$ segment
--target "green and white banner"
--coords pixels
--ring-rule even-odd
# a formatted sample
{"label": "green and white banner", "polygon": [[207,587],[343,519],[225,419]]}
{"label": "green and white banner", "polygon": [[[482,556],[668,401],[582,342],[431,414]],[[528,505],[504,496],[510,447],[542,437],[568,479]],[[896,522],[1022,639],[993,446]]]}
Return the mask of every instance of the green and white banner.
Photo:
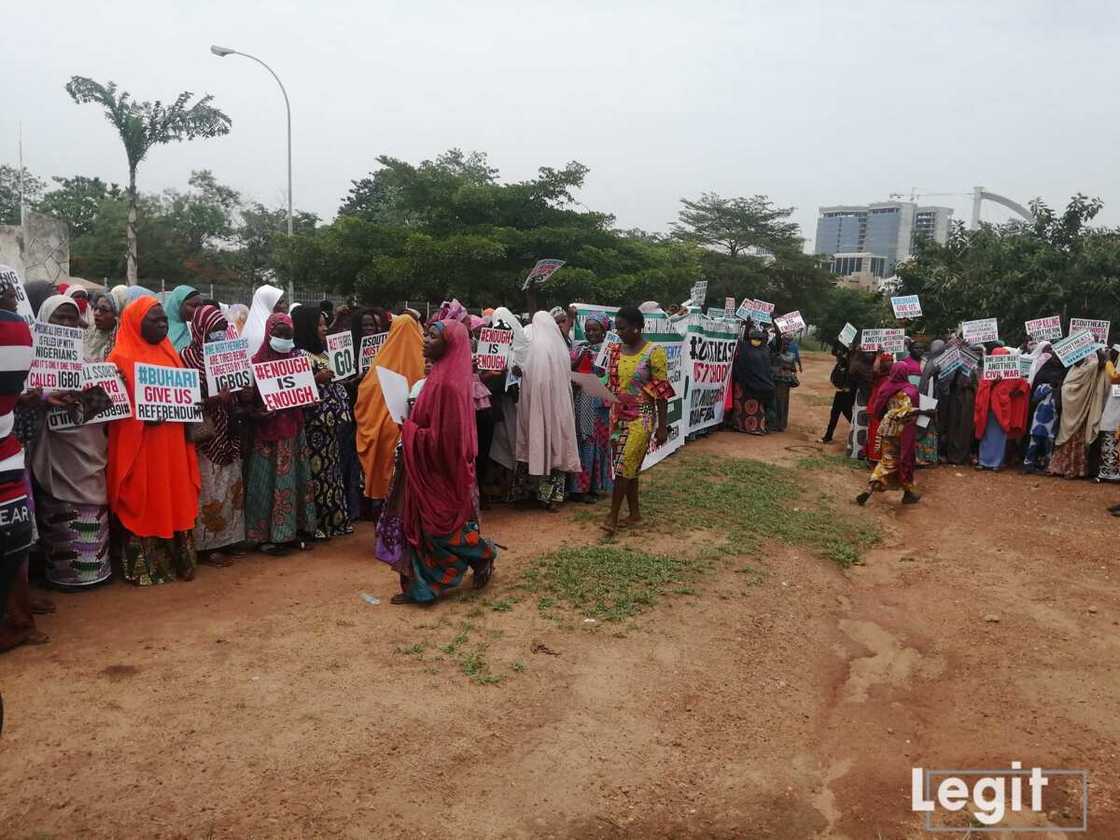
{"label": "green and white banner", "polygon": [[729,384],[738,334],[738,325],[725,320],[702,317],[689,324],[684,335],[685,369],[685,384],[684,401],[688,434],[723,424],[726,390]]}

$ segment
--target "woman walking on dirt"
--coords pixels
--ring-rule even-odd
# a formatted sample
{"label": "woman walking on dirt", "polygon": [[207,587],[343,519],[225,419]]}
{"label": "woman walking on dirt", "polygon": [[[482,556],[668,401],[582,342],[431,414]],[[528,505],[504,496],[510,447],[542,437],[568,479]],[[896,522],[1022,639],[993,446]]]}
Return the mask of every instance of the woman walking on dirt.
{"label": "woman walking on dirt", "polygon": [[870,478],[868,488],[856,498],[857,504],[864,505],[874,492],[881,492],[894,487],[901,487],[904,491],[902,500],[903,504],[913,504],[921,500],[914,487],[914,476],[916,445],[916,422],[919,416],[930,416],[933,411],[917,409],[919,398],[917,388],[908,381],[911,367],[904,362],[897,362],[892,367],[888,379],[880,385],[871,407],[871,416],[879,418],[878,433],[879,461]]}
{"label": "woman walking on dirt", "polygon": [[644,316],[635,306],[625,306],[616,315],[615,326],[622,343],[611,345],[607,361],[608,387],[620,400],[612,405],[612,446],[615,476],[611,509],[603,528],[612,535],[619,525],[618,519],[623,499],[628,501],[629,517],[624,524],[631,526],[640,523],[638,478],[641,465],[648,450],[651,437],[662,447],[668,438],[667,401],[674,396],[674,390],[668,379],[668,364],[665,349],[643,338]]}

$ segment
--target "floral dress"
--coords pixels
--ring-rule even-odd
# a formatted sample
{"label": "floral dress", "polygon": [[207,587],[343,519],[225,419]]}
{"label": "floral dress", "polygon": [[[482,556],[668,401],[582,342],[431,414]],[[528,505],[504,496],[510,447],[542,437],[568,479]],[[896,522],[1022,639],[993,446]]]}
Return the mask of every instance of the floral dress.
{"label": "floral dress", "polygon": [[[353,532],[344,481],[338,431],[339,427],[352,421],[350,405],[344,384],[333,381],[319,387],[320,402],[305,409],[305,434],[310,457],[311,478],[315,485],[315,503],[318,520],[315,537],[321,539]],[[314,374],[330,368],[326,353],[310,354]]]}
{"label": "floral dress", "polygon": [[674,390],[668,379],[668,362],[664,348],[647,341],[644,347],[634,355],[622,354],[622,344],[611,345],[608,360],[608,387],[620,400],[613,404],[611,417],[613,462],[616,476],[630,479],[636,478],[649,447],[656,420],[656,402],[674,398]]}
{"label": "floral dress", "polygon": [[[580,454],[581,472],[571,474],[568,479],[568,492],[583,494],[609,494],[613,487],[612,462],[610,448],[610,403],[584,393],[582,389],[576,389],[574,393],[577,439]],[[576,341],[571,350],[573,368],[579,372],[603,376],[606,370],[594,366],[594,360],[600,349],[602,343],[593,345],[582,341]]]}

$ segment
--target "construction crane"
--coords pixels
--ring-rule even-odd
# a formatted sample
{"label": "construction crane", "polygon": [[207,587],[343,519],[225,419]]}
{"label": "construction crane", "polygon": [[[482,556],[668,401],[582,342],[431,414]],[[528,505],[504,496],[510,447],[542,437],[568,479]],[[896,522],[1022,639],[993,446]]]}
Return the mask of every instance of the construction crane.
{"label": "construction crane", "polygon": [[[912,202],[916,201],[919,197],[942,196],[972,196],[971,192],[966,193],[954,192],[918,192],[916,187],[911,189],[908,200]],[[890,199],[902,200],[906,198],[905,194],[899,193],[890,193]]]}

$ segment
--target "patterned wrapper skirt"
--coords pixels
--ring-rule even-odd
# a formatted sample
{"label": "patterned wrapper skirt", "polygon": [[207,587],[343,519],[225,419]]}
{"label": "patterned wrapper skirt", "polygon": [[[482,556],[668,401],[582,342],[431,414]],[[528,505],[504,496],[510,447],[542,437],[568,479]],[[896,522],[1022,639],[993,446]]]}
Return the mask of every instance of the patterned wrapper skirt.
{"label": "patterned wrapper skirt", "polygon": [[878,490],[896,489],[900,488],[909,491],[913,491],[914,485],[901,482],[899,475],[898,461],[900,456],[900,438],[887,437],[880,435],[879,460],[872,473],[869,480]]}
{"label": "patterned wrapper skirt", "polygon": [[935,425],[932,421],[926,428],[918,430],[916,441],[916,466],[929,466],[938,464],[938,436]]}
{"label": "patterned wrapper skirt", "polygon": [[185,580],[193,579],[197,563],[192,531],[177,532],[169,539],[154,537],[138,537],[130,533],[125,536],[123,567],[124,578],[133,585],[143,586],[167,583],[179,578]]}
{"label": "patterned wrapper skirt", "polygon": [[81,587],[94,585],[108,580],[112,573],[109,545],[109,515],[107,506],[72,503],[56,499],[37,487],[36,498],[36,516],[41,545],[45,558],[45,575],[48,582],[60,587]]}
{"label": "patterned wrapper skirt", "polygon": [[338,536],[352,532],[346,489],[343,479],[341,456],[336,424],[322,422],[322,414],[306,424],[306,436],[310,459],[311,476],[315,484],[315,504],[318,521],[316,535],[320,537]]}
{"label": "patterned wrapper skirt", "polygon": [[443,536],[422,535],[420,547],[408,546],[406,550],[410,563],[401,573],[401,589],[414,600],[420,602],[431,602],[446,591],[459,585],[469,567],[477,572],[496,559],[498,551],[490,541],[481,537],[477,521],[471,520],[466,522],[458,532]]}
{"label": "patterned wrapper skirt", "polygon": [[740,384],[734,382],[733,387],[732,410],[728,424],[737,431],[757,435],[765,434],[767,430],[767,415],[766,408],[771,399],[772,394],[753,392],[743,388]]}
{"label": "patterned wrapper skirt", "polygon": [[613,470],[610,445],[610,407],[581,393],[576,396],[577,434],[582,472],[571,474],[568,480],[568,490],[572,493],[610,494],[613,487]]}
{"label": "patterned wrapper skirt", "polygon": [[1068,478],[1085,478],[1088,473],[1088,465],[1087,448],[1084,441],[1084,423],[1080,428],[1065,442],[1054,449],[1047,471],[1048,474]]}
{"label": "patterned wrapper skirt", "polygon": [[848,438],[848,454],[851,459],[858,459],[864,456],[868,438],[868,433],[870,421],[867,402],[857,395],[854,403],[851,426]]}
{"label": "patterned wrapper skirt", "polygon": [[224,466],[216,464],[201,451],[198,455],[198,464],[201,481],[199,513],[194,532],[195,547],[200,551],[212,551],[237,545],[245,540],[244,488],[242,460]]}
{"label": "patterned wrapper skirt", "polygon": [[641,466],[648,451],[655,420],[655,407],[651,404],[642,404],[639,408],[639,416],[632,420],[618,420],[611,441],[615,476],[630,479],[636,478],[640,472]]}
{"label": "patterned wrapper skirt", "polygon": [[1098,472],[1098,478],[1103,481],[1115,482],[1120,481],[1120,446],[1118,442],[1117,432],[1100,432],[1098,439],[1100,443],[1100,464]]}
{"label": "patterned wrapper skirt", "polygon": [[309,536],[315,532],[317,517],[314,498],[315,485],[312,481],[304,434],[302,430],[295,438],[277,441],[254,440],[247,466],[245,515],[246,519],[246,537],[250,542],[280,544],[294,542],[301,534]]}

